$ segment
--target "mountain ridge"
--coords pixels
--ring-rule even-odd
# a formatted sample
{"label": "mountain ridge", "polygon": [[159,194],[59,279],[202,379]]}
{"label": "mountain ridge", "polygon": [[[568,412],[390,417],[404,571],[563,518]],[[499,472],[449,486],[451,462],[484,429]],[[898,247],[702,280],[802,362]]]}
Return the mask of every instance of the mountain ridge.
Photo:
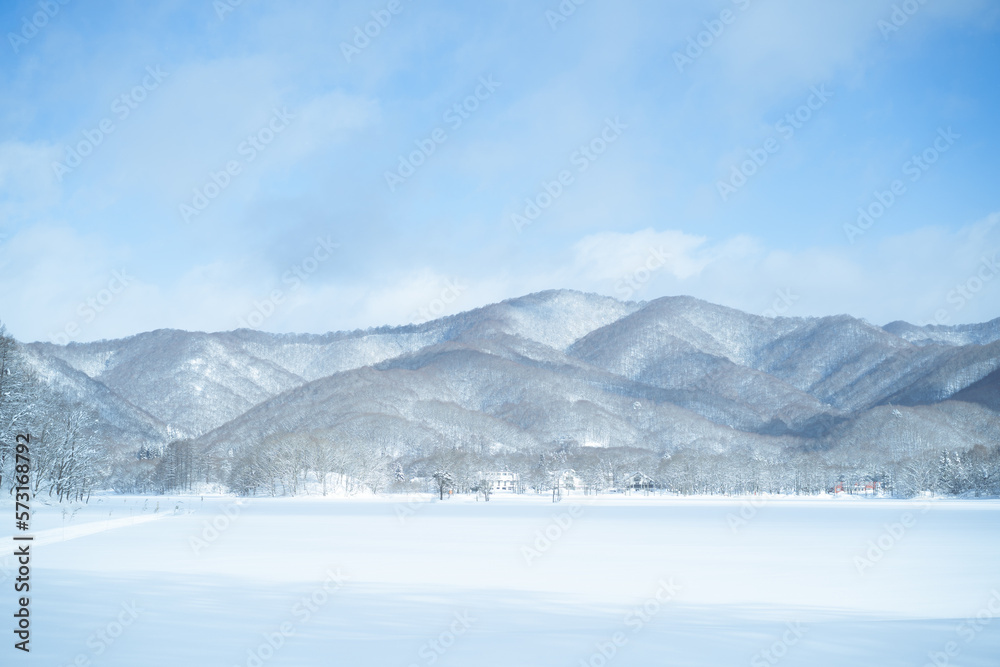
{"label": "mountain ridge", "polygon": [[[669,451],[682,447],[810,447],[836,436],[851,441],[851,429],[866,429],[868,415],[890,402],[921,412],[951,400],[953,410],[995,413],[1000,360],[1000,319],[977,325],[919,327],[899,321],[880,327],[850,316],[766,318],[682,295],[632,303],[571,290],[548,290],[510,299],[424,323],[317,334],[274,334],[248,329],[209,333],[162,329],[121,339],[62,345],[27,343],[28,357],[50,383],[74,402],[95,405],[108,423],[109,438],[162,445],[178,437],[193,439],[199,446],[231,449],[287,430],[292,433],[365,421],[395,434],[403,450],[419,441],[442,443],[480,439],[475,430],[449,425],[447,415],[480,424],[493,447],[568,441]],[[953,439],[967,444],[978,437],[959,428]],[[398,435],[408,427],[421,438]]]}

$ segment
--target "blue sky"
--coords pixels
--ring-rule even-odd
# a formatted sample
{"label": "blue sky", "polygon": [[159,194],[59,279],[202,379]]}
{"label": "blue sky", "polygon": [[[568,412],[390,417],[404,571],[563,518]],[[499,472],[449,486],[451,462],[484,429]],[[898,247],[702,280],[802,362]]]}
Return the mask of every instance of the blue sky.
{"label": "blue sky", "polygon": [[[759,314],[801,316],[849,313],[882,324],[897,319],[955,324],[1000,316],[1000,277],[990,263],[1000,250],[999,3],[982,0],[817,3],[786,0],[671,2],[559,2],[448,3],[425,0],[227,4],[227,0],[103,3],[3,2],[0,63],[0,317],[21,340],[87,341],[167,327],[213,331],[252,326],[266,330],[314,332],[413,322],[544,289],[571,288],[638,300],[685,293]],[[858,207],[881,214],[857,228]]]}

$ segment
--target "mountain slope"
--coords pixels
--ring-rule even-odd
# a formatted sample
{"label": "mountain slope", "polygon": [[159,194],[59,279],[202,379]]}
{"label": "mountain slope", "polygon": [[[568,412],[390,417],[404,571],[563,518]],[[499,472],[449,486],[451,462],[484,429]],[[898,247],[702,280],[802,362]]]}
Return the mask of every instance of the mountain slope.
{"label": "mountain slope", "polygon": [[[678,447],[773,450],[789,447],[819,448],[866,441],[871,433],[927,431],[898,437],[935,445],[953,429],[955,441],[973,440],[992,431],[962,426],[963,417],[976,424],[997,414],[1000,364],[1000,321],[957,327],[915,327],[899,321],[881,328],[845,315],[820,318],[764,318],[687,297],[667,297],[640,304],[571,291],[548,291],[516,298],[422,324],[326,334],[272,334],[249,330],[213,333],[160,330],[119,340],[61,346],[38,342],[25,346],[34,366],[70,402],[94,405],[112,436],[125,443],[164,442],[181,437],[199,438],[201,445],[226,450],[278,434],[302,434],[325,429],[358,434],[352,442],[385,441],[400,449],[467,444],[516,449],[572,441],[579,444],[632,446],[666,452]],[[913,410],[916,425],[878,421],[888,403]],[[954,419],[941,421],[945,406]]]}
{"label": "mountain slope", "polygon": [[882,328],[887,331],[918,345],[933,344],[958,346],[975,344],[984,345],[1000,340],[1000,317],[985,323],[949,326],[939,325],[927,325],[922,327],[899,321],[895,321]]}

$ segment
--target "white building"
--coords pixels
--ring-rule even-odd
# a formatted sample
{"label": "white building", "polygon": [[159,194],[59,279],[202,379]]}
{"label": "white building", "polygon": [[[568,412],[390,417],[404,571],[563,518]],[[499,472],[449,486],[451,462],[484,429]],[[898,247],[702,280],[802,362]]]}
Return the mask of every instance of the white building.
{"label": "white building", "polygon": [[551,484],[554,488],[558,488],[562,491],[578,491],[583,492],[585,488],[584,482],[576,473],[574,469],[567,469],[550,473],[552,479]]}
{"label": "white building", "polygon": [[520,489],[520,483],[519,474],[506,471],[489,471],[480,473],[480,479],[484,481],[492,482],[492,492],[518,492]]}

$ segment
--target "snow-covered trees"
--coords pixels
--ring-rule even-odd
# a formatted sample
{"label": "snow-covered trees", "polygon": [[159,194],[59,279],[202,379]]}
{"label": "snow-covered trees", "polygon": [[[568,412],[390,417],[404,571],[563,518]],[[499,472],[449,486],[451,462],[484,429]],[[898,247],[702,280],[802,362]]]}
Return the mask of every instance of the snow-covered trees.
{"label": "snow-covered trees", "polygon": [[485,477],[480,479],[475,488],[476,492],[482,494],[485,501],[489,502],[494,486],[494,480]]}
{"label": "snow-covered trees", "polygon": [[448,470],[439,469],[433,473],[432,478],[437,486],[439,493],[439,499],[443,499],[445,490],[449,490],[453,484],[453,476]]}
{"label": "snow-covered trees", "polygon": [[70,404],[39,380],[25,360],[19,344],[0,326],[0,489],[11,490],[13,480],[10,474],[12,446],[18,433],[31,433],[31,484],[35,493],[45,493],[58,500],[86,500],[94,490],[102,487],[109,475],[109,449],[99,438],[97,431],[98,417],[85,407]]}
{"label": "snow-covered trees", "polygon": [[220,480],[242,495],[266,494],[271,495],[295,495],[302,492],[318,492],[325,495],[335,490],[351,493],[366,492],[381,493],[393,482],[400,461],[389,454],[391,447],[383,433],[359,429],[355,423],[342,426],[294,433],[273,432],[255,443],[250,443],[233,452],[227,466],[219,465],[219,470],[228,470],[224,479]]}
{"label": "snow-covered trees", "polygon": [[37,383],[33,375],[22,360],[19,346],[15,340],[7,334],[5,327],[0,323],[0,489],[6,484],[10,486],[14,444],[18,433],[26,433],[31,425],[31,421],[36,412],[36,405],[39,393]]}
{"label": "snow-covered trees", "polygon": [[40,381],[25,359],[20,346],[0,324],[0,489],[10,491],[13,480],[10,474],[12,444],[18,433],[31,433],[31,484],[36,494],[44,493],[58,500],[86,500],[95,489],[103,488],[110,474],[109,460],[111,451],[98,435],[98,416],[85,406],[75,405]]}
{"label": "snow-covered trees", "polygon": [[53,417],[41,441],[42,447],[48,458],[47,478],[50,495],[54,495],[58,500],[82,500],[103,483],[107,475],[105,449],[98,443],[94,428],[97,421],[93,415],[84,409],[77,408]]}

